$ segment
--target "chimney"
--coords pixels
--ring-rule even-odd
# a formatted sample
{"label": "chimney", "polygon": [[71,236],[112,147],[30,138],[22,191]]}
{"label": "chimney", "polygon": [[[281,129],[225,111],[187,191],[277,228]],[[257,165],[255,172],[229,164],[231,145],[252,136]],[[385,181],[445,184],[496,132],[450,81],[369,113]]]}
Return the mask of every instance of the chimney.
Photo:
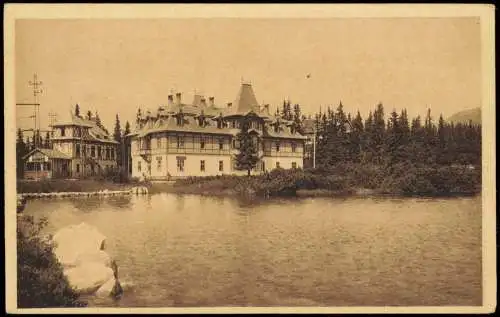
{"label": "chimney", "polygon": [[209,97],[209,102],[211,107],[214,107],[215,106],[214,101],[214,97]]}
{"label": "chimney", "polygon": [[232,102],[228,102],[230,103],[227,103],[227,107],[230,108],[232,107]]}
{"label": "chimney", "polygon": [[181,104],[181,93],[176,93],[176,100],[177,104]]}
{"label": "chimney", "polygon": [[171,105],[173,104],[173,95],[169,94],[171,95],[168,95],[168,104]]}
{"label": "chimney", "polygon": [[202,107],[206,107],[206,99],[205,98],[201,98],[200,102]]}

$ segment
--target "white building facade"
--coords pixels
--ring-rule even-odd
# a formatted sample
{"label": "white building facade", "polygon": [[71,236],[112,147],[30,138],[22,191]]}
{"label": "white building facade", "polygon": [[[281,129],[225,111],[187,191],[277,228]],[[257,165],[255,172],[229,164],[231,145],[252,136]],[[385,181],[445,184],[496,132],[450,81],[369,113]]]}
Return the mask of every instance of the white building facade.
{"label": "white building facade", "polygon": [[191,176],[207,176],[236,174],[245,176],[247,171],[236,170],[235,156],[239,153],[239,145],[235,138],[240,131],[242,120],[246,117],[251,123],[250,132],[258,149],[259,161],[251,174],[257,174],[277,168],[303,168],[305,137],[296,131],[293,122],[283,121],[278,117],[270,115],[268,105],[262,107],[257,103],[251,84],[242,84],[240,91],[235,103],[228,103],[226,107],[215,107],[214,98],[210,96],[208,104],[204,97],[196,95],[191,105],[182,103],[181,94],[169,95],[168,105],[160,106],[154,114],[150,111],[138,115],[136,130],[128,136],[130,144],[129,163],[130,176],[154,180],[165,180]]}

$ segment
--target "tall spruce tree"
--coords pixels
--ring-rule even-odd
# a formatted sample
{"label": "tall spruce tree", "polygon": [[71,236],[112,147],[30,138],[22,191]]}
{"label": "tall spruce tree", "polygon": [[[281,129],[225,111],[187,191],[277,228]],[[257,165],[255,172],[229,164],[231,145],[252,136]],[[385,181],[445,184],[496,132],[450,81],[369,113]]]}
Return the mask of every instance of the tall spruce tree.
{"label": "tall spruce tree", "polygon": [[424,163],[427,155],[425,151],[425,132],[423,127],[421,123],[421,118],[422,117],[418,116],[412,120],[410,139],[409,151],[409,155],[412,159],[412,162],[419,165]]}
{"label": "tall spruce tree", "polygon": [[18,129],[17,133],[16,148],[16,172],[17,178],[21,178],[23,177],[24,169],[24,165],[23,156],[27,154],[27,150],[26,145],[24,141],[23,133],[21,129]]}
{"label": "tall spruce tree", "polygon": [[113,138],[118,144],[117,156],[116,157],[117,164],[120,168],[122,165],[121,153],[122,143],[122,134],[119,117],[117,113],[116,116],[114,129]]}
{"label": "tall spruce tree", "polygon": [[74,113],[76,117],[80,117],[80,108],[78,104],[76,104],[75,107],[75,111]]}
{"label": "tall spruce tree", "polygon": [[26,152],[30,152],[32,149],[32,144],[30,140],[30,138],[28,135],[26,138],[25,144]]}
{"label": "tall spruce tree", "polygon": [[351,121],[352,131],[350,135],[350,157],[352,161],[357,162],[364,162],[364,157],[362,152],[364,148],[363,145],[363,139],[364,131],[363,120],[359,111],[357,111],[356,117]]}
{"label": "tall spruce tree", "polygon": [[258,155],[257,147],[255,143],[255,140],[249,132],[250,125],[250,121],[248,117],[244,117],[241,123],[241,131],[237,134],[236,139],[239,145],[239,153],[235,156],[236,162],[236,168],[239,170],[246,170],[249,177],[252,169],[256,167],[258,160],[259,160]]}
{"label": "tall spruce tree", "polygon": [[426,161],[427,164],[434,164],[436,161],[437,152],[436,149],[437,142],[436,137],[436,128],[433,123],[433,119],[431,115],[431,109],[429,108],[425,119],[424,132],[425,130],[424,137],[425,151],[427,152]]}
{"label": "tall spruce tree", "polygon": [[373,144],[374,143],[373,138],[374,125],[373,118],[373,114],[371,110],[370,110],[367,118],[365,121],[365,129],[364,134],[362,138],[363,152],[363,158],[365,162],[372,162],[374,155],[375,157],[375,152]]}
{"label": "tall spruce tree", "polygon": [[41,148],[43,146],[43,142],[41,134],[39,129],[38,128],[33,136],[33,142],[34,148]]}
{"label": "tall spruce tree", "polygon": [[346,162],[349,157],[349,147],[350,149],[349,140],[347,134],[347,128],[348,122],[346,114],[345,114],[343,105],[341,101],[340,101],[338,106],[334,115],[336,123],[335,125],[336,135],[336,156],[337,162]]}
{"label": "tall spruce tree", "polygon": [[301,113],[300,105],[299,104],[295,104],[294,106],[293,113],[293,120],[295,124],[296,131],[300,133],[303,133],[302,124],[303,119]]}
{"label": "tall spruce tree", "polygon": [[385,129],[384,108],[382,104],[383,103],[379,103],[376,109],[373,114],[373,129],[371,134],[371,138],[372,142],[371,145],[374,151],[374,164],[383,164],[384,153],[385,133]]}
{"label": "tall spruce tree", "polygon": [[123,136],[125,136],[131,133],[131,129],[129,121],[126,121],[125,127],[124,129]]}
{"label": "tall spruce tree", "polygon": [[394,164],[403,161],[401,154],[402,154],[401,147],[401,136],[400,119],[396,111],[397,110],[392,111],[388,122],[386,140],[386,145],[387,163],[389,168],[392,168]]}
{"label": "tall spruce tree", "polygon": [[44,144],[44,148],[50,149],[51,147],[50,135],[49,131],[47,131],[45,137]]}

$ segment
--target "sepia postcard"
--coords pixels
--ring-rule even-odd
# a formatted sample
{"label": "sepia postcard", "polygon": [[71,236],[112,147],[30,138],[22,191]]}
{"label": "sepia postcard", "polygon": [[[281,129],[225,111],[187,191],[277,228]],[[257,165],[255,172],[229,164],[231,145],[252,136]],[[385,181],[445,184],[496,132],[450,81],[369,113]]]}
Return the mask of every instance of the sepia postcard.
{"label": "sepia postcard", "polygon": [[486,313],[496,311],[495,90],[494,5],[312,4],[6,4],[4,11],[4,128],[6,312],[14,313],[433,313]]}

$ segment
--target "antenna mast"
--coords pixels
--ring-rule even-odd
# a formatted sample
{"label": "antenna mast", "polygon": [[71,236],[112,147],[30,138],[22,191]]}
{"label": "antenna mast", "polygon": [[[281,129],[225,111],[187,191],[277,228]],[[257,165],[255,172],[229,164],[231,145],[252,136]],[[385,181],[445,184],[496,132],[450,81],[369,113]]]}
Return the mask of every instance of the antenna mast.
{"label": "antenna mast", "polygon": [[[35,72],[33,76],[33,81],[29,81],[29,86],[33,87],[34,107],[34,113],[35,129],[34,133],[36,133],[36,131],[40,130],[40,121],[39,108],[40,104],[38,102],[38,95],[42,93],[43,91],[40,87],[43,83],[44,82],[38,80],[38,76]],[[36,149],[38,141],[38,139],[35,134],[34,140],[35,142],[34,143]]]}

